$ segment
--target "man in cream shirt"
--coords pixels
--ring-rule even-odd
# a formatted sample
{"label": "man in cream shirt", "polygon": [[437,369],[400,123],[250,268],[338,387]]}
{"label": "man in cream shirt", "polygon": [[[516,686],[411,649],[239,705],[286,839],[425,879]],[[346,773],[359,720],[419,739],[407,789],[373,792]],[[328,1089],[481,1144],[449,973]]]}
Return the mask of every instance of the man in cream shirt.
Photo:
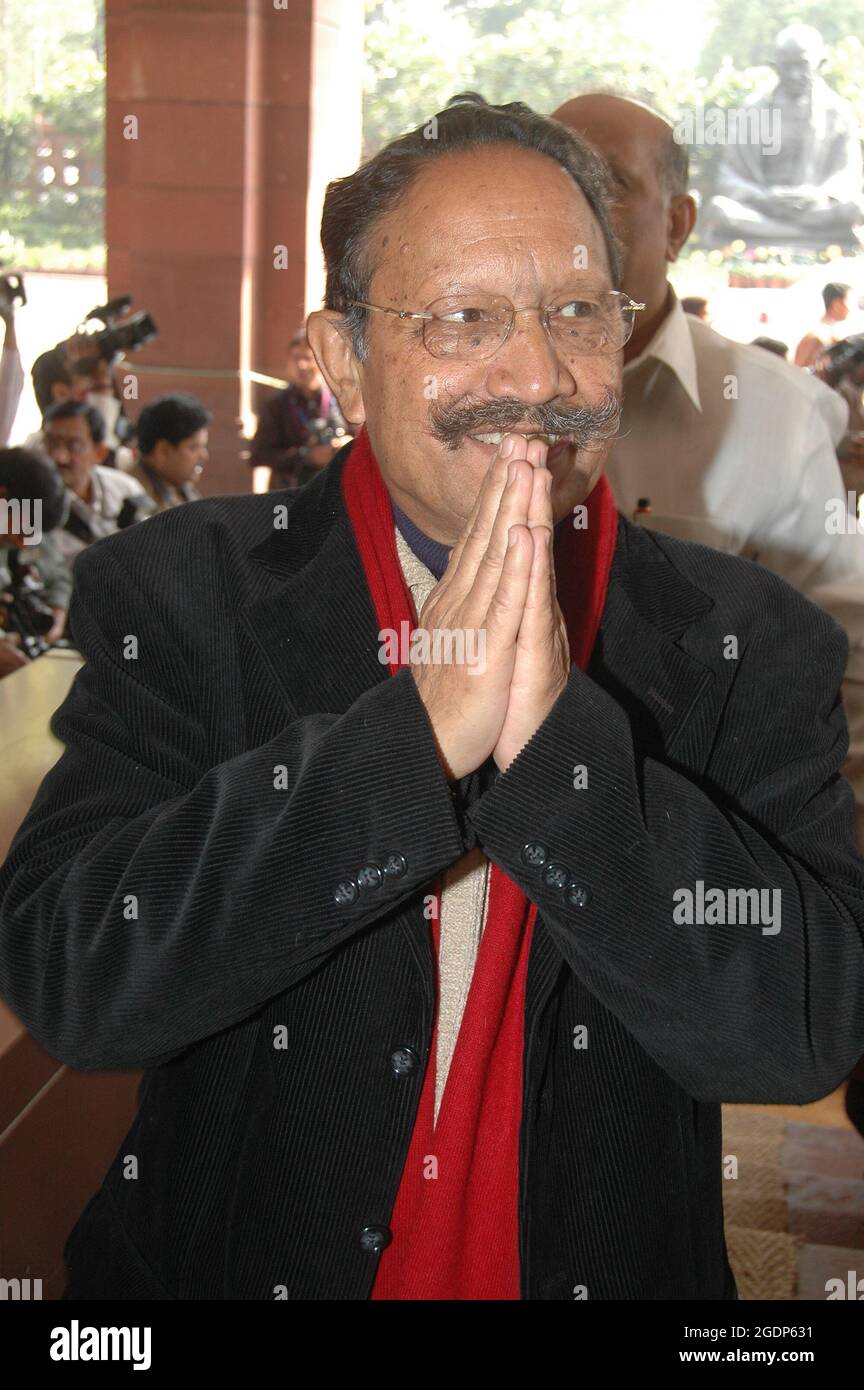
{"label": "man in cream shirt", "polygon": [[750,558],[765,565],[829,611],[845,627],[851,645],[844,690],[851,742],[847,774],[855,787],[859,813],[859,843],[864,844],[864,542],[845,503],[846,493],[835,450],[849,423],[847,402],[811,374],[761,349],[729,340],[684,311],[666,275],[693,229],[697,209],[688,191],[687,148],[675,141],[670,123],[637,101],[600,93],[573,98],[554,117],[592,142],[608,161],[616,190],[616,229],[625,249],[623,288],[646,307],[624,352],[622,428],[607,461],[607,474],[620,509],[631,518],[641,498],[651,501],[645,524],[676,536]]}

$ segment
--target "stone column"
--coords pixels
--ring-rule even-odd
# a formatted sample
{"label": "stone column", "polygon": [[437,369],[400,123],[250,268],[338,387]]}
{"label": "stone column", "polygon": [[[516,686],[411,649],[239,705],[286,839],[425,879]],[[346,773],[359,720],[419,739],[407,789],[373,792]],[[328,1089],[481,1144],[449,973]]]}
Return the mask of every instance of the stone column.
{"label": "stone column", "polygon": [[125,362],[121,372],[136,378],[139,400],[129,400],[126,411],[135,418],[141,405],[167,390],[191,391],[212,410],[211,461],[200,488],[210,494],[250,490],[252,473],[241,460],[241,427],[253,428],[252,406],[266,399],[268,388],[251,386],[250,370],[281,376],[287,339],[320,300],[322,277],[318,230],[325,183],[356,167],[360,154],[362,55],[362,4],[357,0],[107,0],[106,213],[109,295],[132,293],[136,307],[151,310],[161,336]]}

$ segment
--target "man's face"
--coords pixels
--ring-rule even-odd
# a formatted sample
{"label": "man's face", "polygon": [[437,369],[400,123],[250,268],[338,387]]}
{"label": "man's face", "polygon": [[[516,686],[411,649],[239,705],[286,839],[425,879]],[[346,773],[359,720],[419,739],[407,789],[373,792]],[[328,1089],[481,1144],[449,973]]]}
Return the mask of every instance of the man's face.
{"label": "man's face", "polygon": [[113,375],[109,363],[99,357],[94,367],[91,377],[92,385],[90,389],[96,393],[114,394],[114,384]]}
{"label": "man's face", "polygon": [[[435,538],[453,544],[469,514],[498,446],[478,439],[477,434],[552,430],[535,414],[548,406],[571,412],[573,431],[586,430],[585,409],[607,412],[599,422],[587,421],[589,449],[576,450],[566,441],[550,448],[547,464],[553,475],[553,509],[558,520],[580,502],[598,479],[609,445],[597,433],[616,428],[622,353],[578,355],[551,342],[535,309],[566,303],[589,290],[613,289],[602,233],[576,184],[556,163],[537,153],[506,145],[438,159],[423,170],[400,206],[376,221],[370,247],[373,272],[368,297],[373,304],[421,313],[442,300],[470,305],[472,294],[506,297],[518,310],[509,338],[488,358],[464,360],[432,356],[424,344],[422,322],[369,313],[367,361],[357,364],[360,408],[387,484],[397,503]],[[441,412],[447,412],[446,437],[442,437]]]}
{"label": "man's face", "polygon": [[306,345],[298,345],[289,350],[286,375],[291,384],[297,387],[307,395],[311,395],[321,390],[322,380],[318,366],[310,348]]}
{"label": "man's face", "polygon": [[658,310],[667,298],[667,265],[677,257],[677,249],[670,246],[670,202],[658,176],[657,163],[662,126],[658,120],[631,103],[599,96],[586,96],[567,103],[564,122],[589,141],[604,157],[612,172],[614,203],[612,209],[613,224],[624,248],[623,288],[635,301],[646,303],[645,320]]}
{"label": "man's face", "polygon": [[68,397],[78,402],[85,402],[88,396],[94,389],[94,378],[91,374],[73,372],[71,378],[71,385],[67,393]]}
{"label": "man's face", "polygon": [[818,72],[818,61],[815,56],[805,51],[792,50],[774,64],[778,74],[780,88],[793,99],[798,99],[810,92]]}
{"label": "man's face", "polygon": [[829,306],[828,315],[835,321],[841,322],[848,318],[850,311],[847,295],[840,298],[835,298]]}
{"label": "man's face", "polygon": [[175,446],[166,440],[158,440],[150,459],[159,473],[167,482],[176,487],[195,482],[202,472],[208,460],[208,429],[204,426]]}
{"label": "man's face", "polygon": [[44,425],[44,442],[46,451],[56,466],[66,486],[85,501],[88,495],[92,468],[104,455],[104,447],[94,444],[86,419],[78,417],[51,420]]}

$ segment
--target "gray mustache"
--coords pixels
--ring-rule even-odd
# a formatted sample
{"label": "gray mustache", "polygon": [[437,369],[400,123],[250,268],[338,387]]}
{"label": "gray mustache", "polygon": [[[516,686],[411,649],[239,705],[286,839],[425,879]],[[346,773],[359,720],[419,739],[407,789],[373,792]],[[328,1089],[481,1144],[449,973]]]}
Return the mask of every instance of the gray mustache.
{"label": "gray mustache", "polygon": [[454,451],[469,435],[492,432],[508,433],[519,424],[540,432],[571,436],[579,449],[614,436],[619,429],[621,416],[621,401],[611,388],[607,388],[603,402],[597,406],[557,406],[553,403],[531,406],[513,399],[473,401],[471,397],[463,397],[456,403],[434,401],[430,406],[429,415],[432,436]]}

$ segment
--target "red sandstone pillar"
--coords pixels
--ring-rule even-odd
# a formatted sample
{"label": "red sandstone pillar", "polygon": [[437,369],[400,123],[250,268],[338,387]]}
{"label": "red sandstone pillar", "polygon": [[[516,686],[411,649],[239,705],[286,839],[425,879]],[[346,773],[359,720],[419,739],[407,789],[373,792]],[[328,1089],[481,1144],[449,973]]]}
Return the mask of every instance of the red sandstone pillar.
{"label": "red sandstone pillar", "polygon": [[107,0],[106,213],[109,295],[132,293],[136,308],[150,309],[160,329],[160,338],[125,362],[122,373],[135,376],[140,399],[126,405],[134,419],[141,405],[167,390],[191,390],[212,410],[211,462],[200,486],[210,495],[251,489],[251,473],[240,460],[240,419],[251,427],[250,405],[266,398],[267,388],[250,385],[250,370],[281,376],[287,339],[321,298],[322,276],[318,233],[321,199],[328,180],[355,169],[361,152],[362,0]]}

